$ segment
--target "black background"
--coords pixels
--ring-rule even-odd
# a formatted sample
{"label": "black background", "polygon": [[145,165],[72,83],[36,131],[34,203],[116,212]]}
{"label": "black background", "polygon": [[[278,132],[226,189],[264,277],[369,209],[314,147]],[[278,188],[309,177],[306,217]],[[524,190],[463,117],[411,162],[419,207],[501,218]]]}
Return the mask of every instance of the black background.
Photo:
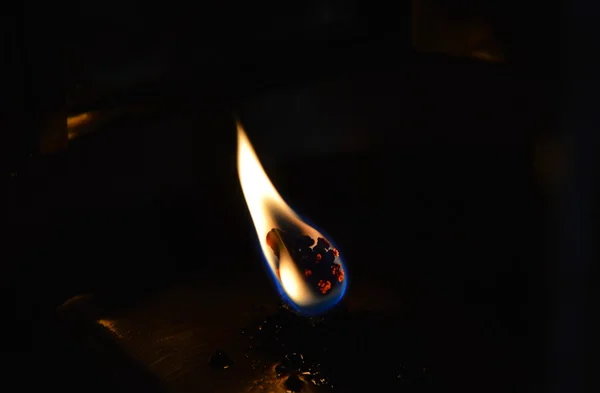
{"label": "black background", "polygon": [[[441,386],[476,391],[531,391],[541,387],[547,376],[545,361],[550,288],[548,284],[557,236],[552,192],[542,187],[534,172],[535,146],[546,135],[556,133],[559,84],[543,78],[556,70],[545,62],[553,36],[542,21],[540,28],[530,29],[534,6],[517,11],[511,2],[480,7],[478,13],[493,26],[505,49],[506,63],[497,64],[416,52],[410,46],[410,7],[387,9],[376,3],[309,3],[293,6],[220,3],[185,12],[180,4],[146,6],[123,3],[82,6],[67,16],[62,7],[28,5],[12,26],[13,61],[9,69],[16,99],[9,119],[17,131],[8,137],[8,186],[6,304],[15,311],[4,340],[15,365],[30,365],[37,353],[58,344],[52,335],[54,308],[75,294],[90,292],[134,302],[153,292],[176,285],[182,276],[206,274],[211,264],[226,262],[240,272],[256,270],[252,230],[237,181],[233,114],[240,116],[277,187],[292,206],[330,232],[347,255],[349,271],[369,286],[391,288],[390,298],[409,302],[410,316],[421,329],[419,340],[431,340],[433,364],[447,366]],[[71,141],[66,152],[48,156],[37,155],[39,133],[46,114],[115,108],[124,108],[122,117],[103,124],[102,129]],[[469,4],[437,5],[453,15],[476,13]],[[65,351],[63,369],[79,362],[78,354]],[[477,365],[469,378],[462,380],[465,365]],[[56,371],[47,363],[42,370]]]}

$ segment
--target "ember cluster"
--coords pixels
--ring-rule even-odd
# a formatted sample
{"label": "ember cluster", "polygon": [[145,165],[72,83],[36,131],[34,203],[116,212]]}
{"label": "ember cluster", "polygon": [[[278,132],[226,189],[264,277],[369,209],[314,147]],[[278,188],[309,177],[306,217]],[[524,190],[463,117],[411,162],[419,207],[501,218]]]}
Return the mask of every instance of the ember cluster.
{"label": "ember cluster", "polygon": [[327,240],[321,237],[317,238],[316,243],[314,239],[306,235],[299,235],[274,228],[267,235],[267,243],[279,260],[281,251],[285,246],[294,261],[301,270],[310,286],[317,292],[323,295],[327,294],[337,285],[343,282],[344,278],[344,272],[342,266],[334,260],[339,256],[339,251],[331,246]]}

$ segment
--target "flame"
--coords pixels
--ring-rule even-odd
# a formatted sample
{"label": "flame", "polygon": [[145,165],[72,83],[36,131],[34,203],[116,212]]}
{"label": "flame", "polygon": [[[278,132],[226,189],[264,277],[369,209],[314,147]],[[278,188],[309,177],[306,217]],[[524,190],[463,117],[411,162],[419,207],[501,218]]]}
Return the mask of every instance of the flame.
{"label": "flame", "polygon": [[[333,247],[327,237],[301,219],[287,204],[280,195],[268,177],[261,164],[242,126],[238,122],[237,127],[237,138],[238,142],[237,161],[239,180],[258,238],[265,259],[280,292],[292,307],[303,314],[317,314],[330,308],[339,302],[345,293],[347,282],[344,275],[344,269],[338,250]],[[279,228],[288,230],[298,234],[308,236],[313,239],[325,240],[326,244],[331,245],[331,252],[335,259],[330,278],[319,280],[318,285],[310,286],[306,278],[312,275],[312,270],[301,268],[290,254],[290,250],[286,247],[280,248],[278,257],[268,243],[268,235],[274,229]],[[322,256],[317,254],[316,263],[321,260]],[[312,277],[316,280],[321,277]],[[311,250],[316,246],[312,245]]]}

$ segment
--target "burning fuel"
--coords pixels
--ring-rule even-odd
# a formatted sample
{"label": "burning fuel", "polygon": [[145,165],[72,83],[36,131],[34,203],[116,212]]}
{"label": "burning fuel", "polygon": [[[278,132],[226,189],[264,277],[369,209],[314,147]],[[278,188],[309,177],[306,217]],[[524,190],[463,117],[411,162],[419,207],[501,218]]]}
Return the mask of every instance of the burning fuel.
{"label": "burning fuel", "polygon": [[299,217],[280,195],[266,174],[243,128],[238,123],[238,173],[242,189],[266,263],[280,293],[286,302],[297,312],[304,315],[314,315],[321,314],[335,306],[344,296],[347,284],[347,273],[338,250],[328,237]]}
{"label": "burning fuel", "polygon": [[267,243],[277,258],[280,259],[282,249],[286,249],[299,268],[304,272],[305,280],[314,291],[321,295],[326,295],[336,286],[341,285],[344,280],[344,272],[339,260],[339,253],[337,249],[333,248],[327,240],[321,237],[317,238],[316,242],[311,236],[293,234],[279,229],[272,229],[267,235]]}

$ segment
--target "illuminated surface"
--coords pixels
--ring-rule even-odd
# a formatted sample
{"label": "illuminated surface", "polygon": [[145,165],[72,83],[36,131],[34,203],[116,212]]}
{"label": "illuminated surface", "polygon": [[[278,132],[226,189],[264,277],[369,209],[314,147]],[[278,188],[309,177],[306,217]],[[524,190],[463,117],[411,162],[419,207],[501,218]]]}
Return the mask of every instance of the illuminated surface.
{"label": "illuminated surface", "polygon": [[[140,304],[124,313],[120,311],[106,312],[102,306],[98,306],[93,296],[77,296],[68,300],[69,308],[61,307],[61,315],[77,315],[80,311],[93,318],[83,337],[92,351],[98,351],[98,357],[107,361],[112,370],[118,370],[117,378],[135,378],[136,373],[129,369],[121,356],[133,359],[169,388],[161,392],[179,392],[200,391],[210,393],[227,393],[258,392],[285,393],[284,378],[278,376],[275,368],[277,361],[265,353],[250,351],[244,343],[246,338],[240,334],[240,328],[251,324],[258,319],[277,311],[273,307],[267,284],[255,289],[256,282],[266,284],[266,278],[260,270],[242,277],[235,276],[234,287],[244,293],[251,293],[251,296],[228,296],[229,288],[224,288],[218,281],[201,279],[191,288],[164,292],[159,298]],[[223,348],[234,361],[233,367],[222,370],[211,368],[208,361],[217,348]],[[319,391],[308,381],[302,391],[307,393]],[[254,303],[265,304],[264,308],[252,309]],[[140,389],[151,393],[157,391]],[[207,314],[215,318],[206,318]],[[226,273],[219,271],[219,275]]]}
{"label": "illuminated surface", "polygon": [[79,135],[79,127],[89,124],[95,118],[94,113],[90,112],[88,112],[68,117],[67,120],[68,139],[71,140],[75,138]]}
{"label": "illuminated surface", "polygon": [[98,323],[99,324],[107,329],[119,338],[123,338],[123,336],[118,331],[116,326],[116,322],[112,320],[101,319],[97,321]]}
{"label": "illuminated surface", "polygon": [[[256,231],[263,255],[281,293],[297,311],[307,314],[317,314],[325,311],[339,302],[344,295],[347,283],[343,275],[338,285],[331,286],[340,276],[333,272],[328,286],[327,280],[319,281],[319,288],[313,288],[305,278],[306,273],[291,256],[291,252],[285,245],[279,249],[279,258],[267,242],[267,235],[274,229],[284,228],[286,232],[291,232],[310,237],[316,243],[318,239],[328,239],[323,234],[302,220],[287,204],[279,194],[265,172],[242,126],[238,124],[237,128],[238,138],[238,172],[241,185]],[[337,250],[332,246],[332,253],[335,252],[334,262],[343,273],[345,268]]]}

